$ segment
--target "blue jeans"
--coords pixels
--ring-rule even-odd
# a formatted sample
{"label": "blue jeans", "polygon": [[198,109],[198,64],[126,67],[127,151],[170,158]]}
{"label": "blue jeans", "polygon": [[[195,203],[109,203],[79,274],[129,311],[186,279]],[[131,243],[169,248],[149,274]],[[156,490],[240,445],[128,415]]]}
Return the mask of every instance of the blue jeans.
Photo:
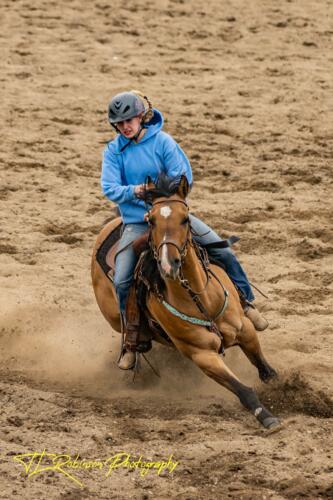
{"label": "blue jeans", "polygon": [[[148,229],[148,223],[125,224],[124,231],[120,240],[118,253],[117,254],[115,264],[114,284],[119,303],[120,311],[124,313],[128,294],[133,278],[134,270],[137,262],[137,258],[132,247],[131,243]],[[246,298],[250,302],[254,300],[254,296],[247,277],[242,267],[234,254],[230,248],[221,249],[219,248],[209,249],[209,254],[216,260],[222,263],[228,275],[244,294]],[[190,214],[191,226],[195,233],[194,238],[199,244],[205,244],[220,241],[221,238],[207,225],[199,219]]]}

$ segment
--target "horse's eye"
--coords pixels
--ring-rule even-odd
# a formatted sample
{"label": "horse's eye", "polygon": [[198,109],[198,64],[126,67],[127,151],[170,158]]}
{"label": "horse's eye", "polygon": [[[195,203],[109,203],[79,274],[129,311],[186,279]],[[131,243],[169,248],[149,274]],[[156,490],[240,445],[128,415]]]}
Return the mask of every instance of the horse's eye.
{"label": "horse's eye", "polygon": [[155,219],[154,217],[150,217],[148,220],[148,223],[152,226],[156,225],[155,224]]}
{"label": "horse's eye", "polygon": [[185,225],[186,224],[189,222],[189,218],[187,215],[183,220],[181,224]]}

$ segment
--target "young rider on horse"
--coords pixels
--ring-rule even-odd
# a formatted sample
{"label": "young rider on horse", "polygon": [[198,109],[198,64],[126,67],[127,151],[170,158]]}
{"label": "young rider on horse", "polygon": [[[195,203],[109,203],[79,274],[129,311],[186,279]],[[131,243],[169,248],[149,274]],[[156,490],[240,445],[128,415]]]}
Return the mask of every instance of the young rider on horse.
{"label": "young rider on horse", "polygon": [[[120,241],[115,263],[114,285],[119,303],[119,307],[126,338],[126,326],[125,307],[137,259],[131,243],[148,229],[148,225],[145,219],[146,207],[142,198],[145,187],[145,180],[149,176],[154,180],[162,172],[171,177],[185,175],[192,186],[192,171],[188,158],[180,147],[170,135],[163,131],[163,118],[161,112],[152,107],[148,98],[135,91],[119,93],[111,100],[108,110],[109,121],[118,133],[117,137],[108,143],[104,151],[101,178],[102,189],[105,196],[118,205],[124,225],[124,230]],[[220,263],[247,301],[246,314],[259,332],[269,325],[253,305],[254,296],[246,275],[235,255],[229,248],[210,248],[208,254]],[[222,240],[208,225],[191,214],[190,219],[195,240],[200,244],[206,244]],[[136,353],[126,349],[117,365],[123,369],[132,369],[135,363]]]}

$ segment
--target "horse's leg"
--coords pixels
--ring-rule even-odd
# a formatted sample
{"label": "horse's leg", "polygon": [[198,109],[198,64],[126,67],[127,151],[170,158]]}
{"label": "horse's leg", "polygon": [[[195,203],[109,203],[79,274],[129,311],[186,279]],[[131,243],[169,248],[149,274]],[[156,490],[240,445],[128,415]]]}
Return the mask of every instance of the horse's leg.
{"label": "horse's leg", "polygon": [[174,339],[176,346],[182,353],[193,361],[204,373],[217,382],[237,395],[244,407],[250,411],[265,428],[271,428],[277,426],[279,422],[278,418],[271,414],[260,402],[254,389],[242,384],[239,380],[225,364],[221,357],[214,350],[200,349],[192,344],[188,344],[178,339]]}
{"label": "horse's leg", "polygon": [[239,345],[250,361],[258,370],[260,379],[264,382],[267,382],[273,378],[277,378],[277,373],[268,363],[265,358],[261,349],[257,333],[252,323],[249,319],[245,317],[243,322],[243,326],[237,338]]}

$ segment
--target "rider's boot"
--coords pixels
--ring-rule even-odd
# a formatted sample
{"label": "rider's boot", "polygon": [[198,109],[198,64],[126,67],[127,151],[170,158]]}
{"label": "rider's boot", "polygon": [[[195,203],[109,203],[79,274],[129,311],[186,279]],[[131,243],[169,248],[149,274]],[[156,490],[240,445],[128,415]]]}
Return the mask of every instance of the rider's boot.
{"label": "rider's boot", "polygon": [[267,328],[269,324],[267,320],[263,317],[256,307],[251,303],[247,302],[247,303],[244,309],[245,315],[250,319],[254,326],[257,331],[263,331]]}
{"label": "rider's boot", "polygon": [[135,368],[138,358],[139,354],[147,352],[152,348],[151,336],[151,332],[143,332],[139,330],[136,325],[130,325],[125,323],[126,327],[125,328],[123,337],[124,341],[123,343],[120,357],[118,361],[118,367],[124,370],[129,370]]}
{"label": "rider's boot", "polygon": [[147,352],[151,349],[152,345],[151,338],[151,332],[149,328],[143,328],[141,312],[140,308],[138,304],[135,286],[132,286],[129,293],[126,304],[126,312],[121,314],[121,328],[123,336],[123,340],[120,357],[118,361],[118,367],[124,370],[129,370],[135,368],[136,366],[139,354]]}
{"label": "rider's boot", "polygon": [[136,355],[135,345],[131,345],[130,339],[129,338],[129,334],[127,326],[127,321],[126,317],[124,313],[120,314],[121,322],[121,327],[123,340],[121,348],[121,352],[120,356],[118,360],[118,368],[125,370],[129,370],[134,368],[136,361],[137,353]]}
{"label": "rider's boot", "polygon": [[134,368],[136,361],[136,352],[129,351],[125,350],[121,356],[121,357],[118,363],[118,367],[121,369],[125,370],[129,370]]}

